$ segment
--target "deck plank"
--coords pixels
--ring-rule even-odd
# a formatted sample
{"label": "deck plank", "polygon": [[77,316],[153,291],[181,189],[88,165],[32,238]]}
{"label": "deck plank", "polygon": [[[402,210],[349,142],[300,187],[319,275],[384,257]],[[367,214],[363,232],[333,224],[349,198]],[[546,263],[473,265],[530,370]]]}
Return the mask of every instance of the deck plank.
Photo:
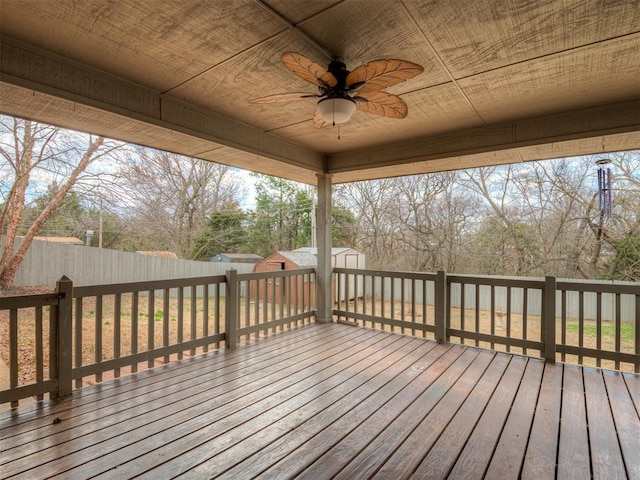
{"label": "deck plank", "polygon": [[[373,362],[412,341],[409,337],[400,337],[390,334],[384,334],[374,337],[380,340],[367,346],[378,348],[373,355],[364,342],[354,354],[343,348],[341,354],[334,353],[320,363],[311,355],[309,359],[313,364],[306,369],[304,378],[287,377],[287,387],[268,391],[255,396],[249,396],[210,411],[206,409],[195,418],[161,431],[157,431],[138,444],[145,453],[133,452],[125,458],[117,452],[96,458],[91,465],[97,472],[107,472],[106,478],[137,475],[155,467],[160,463],[165,463],[162,476],[172,477],[197,464],[208,456],[227,449],[250,434],[265,428],[291,411],[303,407],[328,392],[348,382],[355,383],[354,365],[359,364],[360,369],[366,369],[368,359]],[[111,472],[105,469],[115,461],[111,454],[120,459],[117,471]],[[177,457],[176,463],[167,461]],[[237,403],[242,401],[242,408],[238,408]]]}
{"label": "deck plank", "polygon": [[526,357],[516,356],[511,361],[495,392],[469,438],[449,475],[453,478],[460,479],[468,479],[483,478],[497,444],[518,389],[513,387],[521,383],[528,361]]}
{"label": "deck plank", "polygon": [[607,371],[603,371],[604,378],[614,420],[616,430],[622,452],[627,475],[629,479],[640,480],[640,417],[634,406],[628,389],[621,374],[616,372]]}
{"label": "deck plank", "polygon": [[[364,399],[354,402],[345,396],[341,401],[351,403],[352,408],[344,412],[332,411],[317,416],[284,435],[266,448],[253,455],[246,461],[225,472],[220,478],[252,478],[259,474],[267,478],[284,478],[288,476],[296,476],[320,455],[339,442],[352,430],[376,414],[381,407],[390,403],[397,408],[400,402],[414,400],[424,388],[420,381],[420,376],[433,364],[450,350],[449,346],[438,345],[419,357],[414,355],[411,364],[402,366],[402,370],[391,378],[387,377],[390,372],[384,371],[387,383],[376,392]],[[409,373],[415,372],[416,376]]]}
{"label": "deck plank", "polygon": [[538,396],[544,370],[544,362],[534,359],[529,359],[523,378],[518,387],[515,399],[510,411],[506,422],[486,473],[486,478],[496,478],[507,480],[519,478],[534,416]]}
{"label": "deck plank", "polygon": [[[92,460],[111,465],[117,460],[117,464],[125,460],[127,456],[140,454],[138,449],[125,449],[128,445],[141,444],[140,436],[149,443],[149,437],[156,440],[161,447],[165,442],[156,433],[165,431],[173,425],[179,426],[178,430],[188,432],[190,427],[195,429],[210,422],[204,414],[207,406],[216,407],[217,418],[222,418],[251,404],[264,395],[264,389],[258,389],[249,394],[242,390],[227,390],[228,385],[222,384],[212,391],[206,400],[199,396],[193,397],[181,397],[185,399],[175,404],[169,404],[128,421],[119,428],[109,428],[110,420],[90,436],[88,441],[83,435],[76,435],[70,442],[58,435],[47,437],[64,444],[66,456],[60,459],[58,448],[43,441],[44,450],[24,457],[16,465],[10,464],[3,467],[9,472],[19,469],[28,468],[31,475],[38,476],[42,473],[51,472],[61,473],[80,465],[88,465]],[[328,345],[322,345],[318,348],[325,351],[320,355],[331,361],[336,362],[349,355],[345,348],[351,340],[337,337]],[[319,371],[312,359],[303,361],[297,360],[292,368],[298,373],[285,378],[290,385]],[[359,340],[363,337],[368,338],[359,342],[360,355],[366,355],[366,345],[390,337],[389,333],[367,333],[363,336],[354,331],[355,340]],[[269,384],[268,389],[279,388],[278,382]],[[74,451],[79,454],[70,456]],[[241,376],[240,382],[245,383]],[[308,372],[305,368],[313,369]]]}
{"label": "deck plank", "polygon": [[[467,350],[453,362],[447,370],[412,403],[381,432],[340,471],[335,475],[335,479],[351,479],[359,477],[368,478],[376,472],[380,467],[412,433],[420,423],[440,402],[442,398],[471,367],[479,357],[479,351]],[[478,368],[483,368],[482,363],[488,364],[488,360],[485,356],[469,376],[473,375]]]}
{"label": "deck plank", "polygon": [[513,356],[504,354],[497,354],[474,389],[469,394],[464,403],[420,464],[411,477],[416,479],[425,478],[446,478],[453,467],[478,421],[504,374]]}
{"label": "deck plank", "polygon": [[593,368],[583,368],[584,375],[586,406],[590,432],[589,438],[591,453],[592,474],[594,479],[627,478],[611,410],[603,379],[602,372]]}
{"label": "deck plank", "polygon": [[[427,368],[404,390],[396,397],[385,404],[369,418],[360,424],[348,426],[349,420],[345,420],[345,436],[340,438],[338,433],[332,446],[303,471],[298,474],[299,480],[319,480],[332,478],[336,475],[353,459],[369,445],[397,419],[413,402],[419,402],[426,411],[428,407],[428,397],[427,390],[439,380],[441,390],[447,390],[446,381],[457,377],[453,367],[450,372],[451,376],[447,380],[442,376],[463,353],[464,349],[454,346]],[[463,369],[468,363],[459,362],[458,366]],[[343,424],[336,424],[335,429],[340,431]],[[397,421],[396,426],[403,427],[402,421]],[[468,354],[468,362],[472,361],[472,356]],[[377,441],[382,447],[384,439]],[[308,449],[314,448],[316,444],[311,444]],[[269,474],[271,470],[266,470],[265,477]]]}
{"label": "deck plank", "polygon": [[582,375],[582,369],[573,365],[565,365],[564,369],[560,434],[558,453],[558,477],[576,479],[591,479],[587,420],[584,396],[584,389]]}
{"label": "deck plank", "polygon": [[623,376],[628,388],[629,393],[633,401],[636,411],[640,416],[640,375],[638,374],[624,373]]}
{"label": "deck plank", "polygon": [[[225,473],[226,478],[251,478],[262,471],[265,465],[273,464],[280,458],[301,444],[313,434],[336,421],[343,416],[353,417],[353,410],[360,405],[366,404],[370,397],[380,400],[376,394],[382,389],[382,395],[386,395],[386,399],[395,395],[403,385],[401,373],[430,351],[423,345],[418,351],[413,344],[413,350],[404,355],[400,350],[397,355],[390,355],[362,372],[365,382],[352,391],[331,392],[332,396],[326,395],[330,399],[335,398],[335,402],[327,406],[317,401],[307,407],[293,412],[270,426],[269,431],[246,437],[243,441],[219,455],[212,457],[189,472],[184,478],[189,479],[209,478]],[[301,469],[301,465],[297,464],[277,470],[290,476]],[[244,461],[242,473],[233,473],[228,470]],[[295,456],[305,466],[309,461],[303,454]],[[262,455],[252,456],[258,450]],[[247,461],[251,455],[252,460]]]}
{"label": "deck plank", "polygon": [[478,383],[495,357],[495,352],[482,351],[451,389],[444,395],[433,410],[420,423],[412,433],[386,461],[376,473],[373,478],[387,479],[392,478],[407,478],[411,475],[454,417],[470,393]]}
{"label": "deck plank", "polygon": [[557,364],[546,364],[536,408],[534,420],[526,451],[522,474],[522,479],[540,480],[555,479],[556,467],[562,384],[563,365]]}
{"label": "deck plank", "polygon": [[[259,339],[252,345],[232,351],[218,351],[165,366],[161,366],[112,381],[90,386],[74,392],[73,396],[57,401],[45,401],[19,410],[19,414],[15,412],[3,412],[0,416],[0,440],[19,433],[51,424],[55,417],[70,418],[88,411],[97,410],[114,402],[112,398],[120,400],[125,392],[131,392],[131,398],[144,395],[147,389],[153,389],[161,382],[181,378],[187,380],[198,376],[198,366],[205,365],[212,370],[218,365],[226,368],[234,365],[241,367],[248,362],[254,362],[262,358],[277,362],[279,352],[284,352],[303,339],[311,342],[324,336],[331,337],[331,331],[309,325],[305,325],[272,342],[265,341],[273,339]],[[339,333],[334,331],[333,335],[339,337]]]}
{"label": "deck plank", "polygon": [[[80,435],[86,435],[99,429],[125,421],[129,421],[139,415],[170,404],[187,396],[191,397],[202,391],[202,385],[206,385],[209,390],[226,383],[226,393],[234,388],[234,383],[229,383],[229,379],[235,380],[236,388],[255,378],[264,378],[272,365],[277,365],[281,368],[297,364],[300,358],[308,354],[306,339],[300,337],[302,344],[293,350],[288,346],[266,351],[268,357],[262,362],[256,362],[252,365],[245,365],[242,357],[235,357],[240,363],[229,362],[191,365],[191,374],[167,376],[165,372],[159,372],[159,380],[150,385],[141,382],[139,390],[121,391],[117,401],[113,401],[110,396],[88,405],[82,405],[71,411],[66,409],[55,414],[64,421],[53,428],[50,417],[45,424],[40,420],[34,423],[46,428],[33,428],[22,432],[22,425],[11,438],[12,447],[20,451],[20,457],[33,453],[38,445],[33,441],[40,440],[47,436],[55,435],[57,442],[70,440]],[[336,345],[342,343],[344,336],[327,337],[327,342],[333,340]],[[140,404],[140,397],[144,398],[144,402]],[[242,376],[238,377],[238,372],[242,372]],[[323,346],[330,347],[330,342]]]}
{"label": "deck plank", "polygon": [[541,360],[367,329],[335,324],[311,325],[255,340],[232,351],[220,350],[76,391],[71,397],[0,415],[0,477],[27,478],[173,478],[299,478],[303,479],[416,478],[551,478],[568,479],[594,477],[640,479],[640,376],[558,364],[546,364]]}

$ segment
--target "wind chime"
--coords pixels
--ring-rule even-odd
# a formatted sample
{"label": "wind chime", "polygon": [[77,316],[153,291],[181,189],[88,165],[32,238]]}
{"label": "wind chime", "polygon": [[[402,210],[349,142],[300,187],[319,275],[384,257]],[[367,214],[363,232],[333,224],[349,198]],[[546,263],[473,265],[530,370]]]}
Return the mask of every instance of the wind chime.
{"label": "wind chime", "polygon": [[595,162],[598,167],[597,173],[598,189],[598,207],[603,218],[608,221],[612,219],[612,200],[611,177],[611,170],[607,165],[612,161],[609,159],[600,159]]}

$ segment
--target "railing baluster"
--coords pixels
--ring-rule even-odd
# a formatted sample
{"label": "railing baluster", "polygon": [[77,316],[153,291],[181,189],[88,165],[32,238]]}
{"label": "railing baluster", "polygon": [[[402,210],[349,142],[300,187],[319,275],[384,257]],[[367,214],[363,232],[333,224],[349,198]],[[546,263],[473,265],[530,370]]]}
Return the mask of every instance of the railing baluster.
{"label": "railing baluster", "polygon": [[[528,339],[528,288],[524,288],[523,293],[523,311],[522,315],[523,321],[522,319],[523,325],[522,323],[523,333],[523,339],[526,340]],[[523,348],[523,355],[527,354],[526,342]]]}
{"label": "railing baluster", "polygon": [[[478,333],[480,332],[480,284],[476,282],[475,289],[475,332]],[[478,347],[479,345],[479,341],[477,338],[475,341],[475,346]]]}
{"label": "railing baluster", "polygon": [[[35,308],[35,325],[36,345],[35,349],[36,361],[36,383],[41,383],[43,379],[44,370],[43,366],[44,362],[43,347],[43,324],[42,307],[40,306]],[[38,394],[36,397],[38,401],[43,400],[43,394]]]}
{"label": "railing baluster", "polygon": [[[567,338],[566,340],[567,332],[567,299],[566,301],[567,293],[564,289],[561,292],[561,341],[563,346],[567,344]],[[566,359],[566,354],[563,352],[561,355],[561,360],[563,363]]]}
{"label": "railing baluster", "polygon": [[[269,297],[268,292],[268,279],[262,280],[263,284],[263,308],[262,323],[266,324],[268,320],[268,301]],[[266,328],[263,330],[263,334],[266,335],[268,334],[268,329]]]}
{"label": "railing baluster", "polygon": [[556,278],[548,275],[545,279],[543,298],[543,317],[544,347],[544,357],[546,362],[555,363],[556,357]]}
{"label": "railing baluster", "polygon": [[[411,278],[411,321],[414,326],[415,326],[416,322],[416,292],[415,279]],[[412,335],[415,336],[415,328],[412,328]]]}
{"label": "railing baluster", "polygon": [[[579,295],[579,328],[578,332],[579,340],[579,347],[584,347],[584,292],[580,290]],[[578,355],[578,362],[581,366],[583,363],[583,355]]]}
{"label": "railing baluster", "polygon": [[[423,279],[422,282],[423,287],[422,298],[422,313],[423,319],[422,324],[426,326],[428,323],[428,307],[427,296],[428,292],[427,288],[428,284],[427,280]],[[427,338],[427,333],[425,329],[423,329],[422,334],[423,338]]]}
{"label": "railing baluster", "polygon": [[[166,288],[163,291],[163,301],[162,324],[162,346],[166,347],[170,345],[169,330],[169,318],[170,304],[169,306],[170,289]],[[163,360],[164,364],[168,364],[170,360],[170,355],[164,355]]]}
{"label": "railing baluster", "polygon": [[[58,323],[57,316],[58,309],[51,306],[49,310],[49,379],[57,379],[59,370],[58,361],[59,363],[58,350],[59,339],[58,332]],[[58,399],[58,391],[50,391],[50,399]]]}
{"label": "railing baluster", "polygon": [[[597,292],[596,295],[596,347],[599,351],[602,347],[602,294],[601,292]],[[601,366],[601,359],[597,357],[596,362],[596,366],[599,367]]]}
{"label": "railing baluster", "polygon": [[[465,283],[461,282],[460,285],[460,330],[465,330],[465,310],[466,306],[465,299]],[[460,343],[464,345],[466,339],[461,337]]]}
{"label": "railing baluster", "polygon": [[[495,316],[496,312],[495,307],[495,286],[491,284],[490,291],[490,333],[493,338],[495,335]],[[494,349],[495,343],[491,341],[491,349]]]}
{"label": "railing baluster", "polygon": [[[10,348],[9,357],[10,379],[10,388],[12,389],[18,387],[18,374],[19,370],[18,355],[18,309],[11,309],[9,316],[9,342]],[[18,400],[11,401],[11,408],[17,408],[19,404]]]}
{"label": "railing baluster", "polygon": [[[138,354],[138,339],[139,331],[138,327],[139,317],[139,292],[137,291],[132,292],[131,309],[131,354]],[[138,361],[132,361],[131,365],[131,369],[132,373],[136,373],[138,370]]]}
{"label": "railing baluster", "polygon": [[[121,294],[115,294],[114,303],[114,337],[113,342],[114,354],[114,358],[121,358]],[[121,367],[116,367],[114,371],[114,377],[119,378],[121,374]]]}
{"label": "railing baluster", "polygon": [[[215,303],[214,326],[214,335],[220,334],[221,326],[221,297],[220,293],[221,289],[219,282],[215,286]],[[220,342],[216,340],[215,345],[216,349],[220,349]]]}
{"label": "railing baluster", "polygon": [[[194,341],[197,337],[197,286],[192,284],[191,288],[190,307],[191,305],[190,314],[190,320],[191,332],[190,339]],[[192,347],[190,350],[190,356],[195,356],[196,352],[196,349]]]}
{"label": "railing baluster", "polygon": [[[183,342],[184,338],[184,287],[178,288],[177,307],[177,341],[179,344]],[[180,350],[177,354],[178,361],[184,358],[184,351]]]}
{"label": "railing baluster", "polygon": [[[401,302],[400,315],[402,322],[406,321],[405,308],[406,301],[405,292],[405,287],[406,283],[404,279],[401,279]],[[401,326],[401,334],[405,334],[405,328]]]}
{"label": "railing baluster", "polygon": [[635,323],[634,327],[635,333],[635,354],[636,356],[634,372],[636,373],[640,373],[640,294],[635,294]]}
{"label": "railing baluster", "polygon": [[436,330],[435,335],[437,343],[442,343],[446,342],[448,337],[447,332],[447,318],[451,308],[450,291],[448,287],[446,272],[443,270],[438,270],[437,275],[435,289],[435,324]]}
{"label": "railing baluster", "polygon": [[[511,320],[512,300],[511,295],[512,297],[512,291],[511,286],[507,286],[506,295],[506,337],[511,339]],[[506,351],[509,352],[511,351],[511,346],[508,342],[506,346]]]}
{"label": "railing baluster", "polygon": [[[615,351],[619,353],[621,352],[621,301],[620,294],[615,294]],[[616,370],[620,369],[620,361],[616,359],[615,364],[615,368]]]}
{"label": "railing baluster", "polygon": [[[395,319],[395,302],[396,298],[395,293],[395,277],[390,277],[391,284],[390,287],[390,294],[391,298],[390,299],[390,317],[391,319]],[[391,333],[395,332],[395,326],[391,324]]]}
{"label": "railing baluster", "polygon": [[[103,315],[103,296],[101,295],[96,296],[95,314],[94,318],[95,324],[95,363],[98,363],[102,361],[102,344],[103,340],[102,337]],[[95,374],[95,380],[97,383],[102,382],[102,373],[100,372]]]}
{"label": "railing baluster", "polygon": [[[76,368],[81,367],[83,363],[83,298],[76,298],[75,323],[75,360],[74,364]],[[78,389],[82,387],[82,378],[77,378],[75,381],[75,388]]]}
{"label": "railing baluster", "polygon": [[[251,314],[250,303],[250,296],[247,290],[244,296],[244,306],[243,325],[247,327],[251,325],[251,317],[250,312]],[[242,293],[243,286],[247,289],[250,287],[249,282],[241,282],[240,286],[240,290]],[[248,334],[244,336],[246,342],[249,340],[249,336]]]}
{"label": "railing baluster", "polygon": [[[155,319],[155,290],[151,289],[148,293],[148,308],[147,337],[147,351],[153,351],[155,347],[155,325],[154,327]],[[150,354],[147,364],[148,368],[152,368],[155,363],[154,358]]]}
{"label": "railing baluster", "polygon": [[[205,338],[209,336],[209,284],[202,284],[202,303],[203,307],[202,322],[202,327],[203,337]],[[209,343],[205,343],[202,347],[202,351],[205,353],[209,351]]]}

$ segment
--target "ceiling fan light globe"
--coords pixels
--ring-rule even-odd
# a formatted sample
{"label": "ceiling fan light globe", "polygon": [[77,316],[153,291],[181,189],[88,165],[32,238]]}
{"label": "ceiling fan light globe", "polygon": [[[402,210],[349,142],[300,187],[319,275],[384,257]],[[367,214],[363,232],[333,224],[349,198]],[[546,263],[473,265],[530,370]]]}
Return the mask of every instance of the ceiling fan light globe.
{"label": "ceiling fan light globe", "polygon": [[356,102],[349,98],[327,98],[319,101],[317,107],[321,115],[325,122],[333,124],[341,124],[346,122],[349,120],[356,109]]}

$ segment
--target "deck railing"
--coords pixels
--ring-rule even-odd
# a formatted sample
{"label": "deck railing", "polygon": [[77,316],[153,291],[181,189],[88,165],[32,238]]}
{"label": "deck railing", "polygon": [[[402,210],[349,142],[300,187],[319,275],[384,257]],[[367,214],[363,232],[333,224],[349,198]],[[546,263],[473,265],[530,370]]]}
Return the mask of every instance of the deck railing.
{"label": "deck railing", "polygon": [[[253,336],[290,328],[311,320],[315,314],[315,273],[312,269],[239,275],[234,269],[218,276],[106,285],[73,287],[72,281],[64,277],[57,283],[56,292],[50,294],[0,298],[0,315],[7,317],[9,328],[9,389],[0,391],[0,403],[9,403],[16,408],[20,399],[34,396],[41,401],[46,393],[51,398],[68,395],[74,388],[145,368],[149,368],[222,347],[235,348],[239,340],[248,340]],[[20,381],[26,370],[33,370],[26,380]]]}
{"label": "deck railing", "polygon": [[[75,387],[151,367],[224,346],[233,349],[240,340],[284,330],[312,320],[315,315],[315,273],[314,269],[238,274],[234,269],[221,276],[110,285],[74,287],[69,279],[63,277],[52,294],[0,298],[0,312],[8,323],[10,389],[0,392],[0,403],[10,402],[15,407],[23,397],[66,396]],[[446,341],[571,362],[640,373],[640,285],[556,280],[553,276],[540,279],[486,277],[437,273],[397,272],[335,268],[333,285],[334,313],[339,321]],[[30,382],[19,381],[24,369],[32,369]]]}
{"label": "deck railing", "polygon": [[448,275],[443,271],[432,273],[398,272],[335,268],[334,273],[334,315],[341,321],[444,341],[449,341],[521,354],[543,357],[548,361],[563,361],[640,373],[640,285],[627,282],[612,283],[567,281],[548,276],[543,279],[527,278],[508,278],[462,275]]}

